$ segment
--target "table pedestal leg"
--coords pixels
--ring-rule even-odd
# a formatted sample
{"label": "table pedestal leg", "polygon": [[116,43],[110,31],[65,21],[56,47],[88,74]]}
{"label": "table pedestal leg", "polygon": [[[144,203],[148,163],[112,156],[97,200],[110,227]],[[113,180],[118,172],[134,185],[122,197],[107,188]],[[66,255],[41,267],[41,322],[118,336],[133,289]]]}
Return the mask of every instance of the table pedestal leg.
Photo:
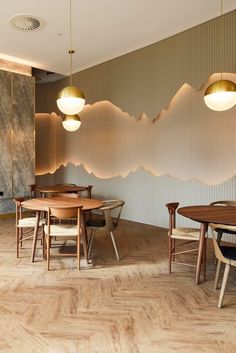
{"label": "table pedestal leg", "polygon": [[204,248],[205,240],[205,235],[207,231],[208,225],[208,223],[203,223],[201,224],[200,233],[199,246],[197,262],[196,275],[195,279],[195,283],[198,284],[200,283],[200,276],[201,268],[201,264],[203,257]]}

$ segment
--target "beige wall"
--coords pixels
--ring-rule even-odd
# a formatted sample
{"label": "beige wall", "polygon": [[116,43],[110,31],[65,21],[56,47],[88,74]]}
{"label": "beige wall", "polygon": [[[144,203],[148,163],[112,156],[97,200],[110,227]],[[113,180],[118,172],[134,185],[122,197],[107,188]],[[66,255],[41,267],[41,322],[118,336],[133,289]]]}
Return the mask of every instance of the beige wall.
{"label": "beige wall", "polygon": [[[86,96],[86,104],[92,104],[99,101],[108,100],[131,116],[138,117],[144,112],[150,119],[156,118],[160,111],[168,106],[171,100],[182,85],[186,83],[198,90],[202,87],[213,73],[222,72],[235,72],[236,64],[236,10],[223,17],[223,29],[221,29],[219,18],[211,21],[152,45],[83,71],[74,75],[73,83],[82,89]],[[50,112],[55,111],[56,92],[69,81],[61,80],[55,84],[41,85],[37,86],[36,112]]]}
{"label": "beige wall", "polygon": [[[41,175],[37,181],[48,183],[47,169],[50,174],[50,182],[65,182],[90,183],[94,185],[94,193],[99,196],[124,198],[127,202],[124,217],[128,219],[165,226],[167,225],[167,215],[163,205],[168,201],[179,200],[182,204],[207,203],[216,199],[235,198],[234,179],[236,166],[234,157],[236,148],[234,136],[236,107],[224,113],[210,111],[203,102],[204,89],[212,80],[211,74],[222,71],[235,73],[236,60],[236,11],[224,16],[224,29],[220,32],[219,18],[153,45],[102,64],[74,75],[74,83],[84,91],[87,105],[81,114],[82,126],[77,132],[69,133],[61,128],[59,118],[48,116],[49,129],[55,142],[51,144],[42,132],[46,130],[47,118],[37,118],[36,135],[37,139],[36,172]],[[56,92],[66,84],[65,79],[53,84],[38,85],[36,92],[36,108],[38,113],[50,113],[55,111]],[[224,76],[236,81],[235,74]],[[52,121],[57,121],[56,126],[52,125]],[[48,155],[45,162],[43,156]],[[224,37],[219,40],[222,32]],[[223,53],[221,60],[220,49]]]}

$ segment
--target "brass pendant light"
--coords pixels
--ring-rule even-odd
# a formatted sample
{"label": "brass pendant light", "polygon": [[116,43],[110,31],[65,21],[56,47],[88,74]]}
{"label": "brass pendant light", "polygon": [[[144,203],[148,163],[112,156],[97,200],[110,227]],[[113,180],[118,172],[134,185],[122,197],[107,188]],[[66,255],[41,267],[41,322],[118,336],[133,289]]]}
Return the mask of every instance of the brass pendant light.
{"label": "brass pendant light", "polygon": [[[60,90],[57,96],[57,105],[60,111],[67,115],[63,120],[63,126],[68,124],[71,119],[71,126],[77,126],[75,130],[67,129],[69,131],[74,131],[79,128],[80,124],[80,120],[76,114],[80,112],[83,108],[85,103],[85,98],[83,92],[78,88],[72,85],[72,56],[75,52],[72,48],[71,41],[72,43],[71,18],[71,0],[70,1],[70,49],[68,52],[70,56],[70,85]],[[79,124],[75,124],[75,121],[79,121]]]}
{"label": "brass pendant light", "polygon": [[[204,100],[206,105],[211,109],[217,111],[224,111],[229,109],[233,107],[236,103],[236,84],[230,80],[226,80],[222,78],[222,72],[221,74],[221,79],[211,84],[206,90],[204,96]],[[222,33],[223,23],[223,0],[221,0],[221,17],[220,19],[221,31]],[[221,49],[220,47],[221,51],[222,53],[222,47]],[[223,33],[220,34],[223,35]]]}
{"label": "brass pendant light", "polygon": [[222,111],[227,110],[233,107],[236,103],[236,87],[235,83],[229,80],[225,80],[221,79],[221,80],[216,81],[213,83],[206,89],[204,99],[207,106],[211,109],[217,111]]}
{"label": "brass pendant light", "polygon": [[81,122],[80,117],[78,115],[74,114],[75,115],[67,115],[63,118],[62,123],[63,127],[68,131],[75,131],[80,128]]}

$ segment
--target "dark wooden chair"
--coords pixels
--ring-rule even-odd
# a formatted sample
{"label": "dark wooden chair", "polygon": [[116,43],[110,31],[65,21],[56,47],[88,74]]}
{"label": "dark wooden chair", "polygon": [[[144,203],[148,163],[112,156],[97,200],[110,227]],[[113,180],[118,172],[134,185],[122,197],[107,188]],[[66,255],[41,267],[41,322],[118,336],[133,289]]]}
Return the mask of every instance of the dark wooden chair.
{"label": "dark wooden chair", "polygon": [[[182,254],[191,254],[195,251],[198,251],[198,246],[190,249],[184,246],[192,242],[195,243],[199,241],[200,235],[200,229],[196,228],[183,227],[179,228],[176,227],[176,211],[179,205],[179,202],[172,202],[165,205],[167,207],[169,214],[169,228],[168,232],[169,242],[169,275],[172,271],[172,262],[188,266],[196,266],[189,263],[176,261],[176,256]],[[205,271],[206,253],[206,243],[204,249],[204,269]],[[178,240],[178,248],[183,245],[183,250],[176,250],[177,244]]]}

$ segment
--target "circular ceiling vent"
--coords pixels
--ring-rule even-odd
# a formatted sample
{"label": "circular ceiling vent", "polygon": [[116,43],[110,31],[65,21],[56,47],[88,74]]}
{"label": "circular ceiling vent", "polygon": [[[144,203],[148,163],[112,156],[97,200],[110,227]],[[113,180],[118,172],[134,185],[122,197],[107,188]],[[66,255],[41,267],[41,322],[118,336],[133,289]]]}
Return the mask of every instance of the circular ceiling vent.
{"label": "circular ceiling vent", "polygon": [[44,28],[46,24],[44,20],[38,17],[33,15],[24,14],[22,15],[16,15],[12,17],[9,19],[9,23],[13,28],[22,32],[31,32],[40,30]]}

